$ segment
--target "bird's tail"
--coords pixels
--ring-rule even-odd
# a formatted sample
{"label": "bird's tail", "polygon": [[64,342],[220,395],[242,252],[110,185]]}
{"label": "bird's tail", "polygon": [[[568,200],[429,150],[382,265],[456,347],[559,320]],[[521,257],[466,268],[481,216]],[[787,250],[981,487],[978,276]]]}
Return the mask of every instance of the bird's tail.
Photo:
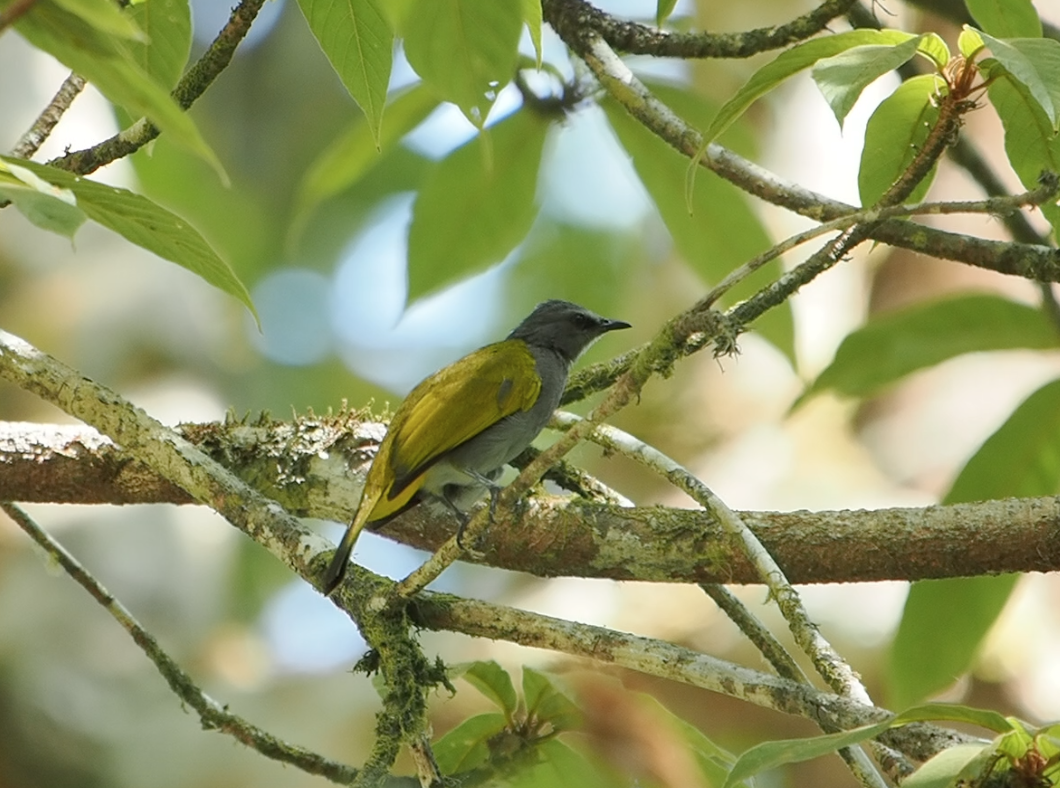
{"label": "bird's tail", "polygon": [[348,526],[332,559],[324,575],[322,589],[325,596],[330,595],[343,579],[353,547],[359,535],[366,523],[367,518],[362,516],[360,510],[353,522]]}

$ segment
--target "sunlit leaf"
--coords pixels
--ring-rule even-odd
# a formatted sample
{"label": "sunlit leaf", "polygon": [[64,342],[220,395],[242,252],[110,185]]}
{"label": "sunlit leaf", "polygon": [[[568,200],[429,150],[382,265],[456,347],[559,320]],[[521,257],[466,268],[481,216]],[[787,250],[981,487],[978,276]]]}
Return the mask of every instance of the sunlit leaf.
{"label": "sunlit leaf", "polygon": [[1042,24],[1031,0],[966,0],[966,6],[979,27],[992,35],[1000,38],[1035,37],[1042,37]]}
{"label": "sunlit leaf", "polygon": [[518,59],[518,42],[523,20],[522,3],[500,0],[417,0],[406,19],[404,45],[407,59],[417,73],[446,100],[455,103],[475,126],[482,127],[499,90],[512,79]]}
{"label": "sunlit leaf", "polygon": [[677,3],[677,0],[657,0],[656,17],[656,25],[661,27],[672,13]]}
{"label": "sunlit leaf", "polygon": [[[939,111],[935,98],[945,83],[938,75],[920,75],[905,81],[889,96],[880,103],[867,123],[858,179],[861,204],[866,207],[873,206],[908,168],[937,122]],[[937,170],[933,168],[907,198],[906,203],[920,202],[926,194]]]}
{"label": "sunlit leaf", "polygon": [[991,746],[986,743],[962,743],[943,750],[927,761],[912,774],[902,781],[903,788],[947,788],[957,784],[957,779],[972,762]]}
{"label": "sunlit leaf", "polygon": [[984,33],[980,34],[994,57],[1009,73],[1013,79],[1022,84],[1047,116],[1054,132],[1060,122],[1060,47],[1060,42],[1050,39],[1017,39],[1001,40]]}
{"label": "sunlit leaf", "polygon": [[792,47],[758,70],[738,92],[722,106],[704,134],[704,146],[713,141],[756,100],[792,76],[822,60],[858,46],[876,45],[895,46],[917,37],[912,34],[895,30],[872,30],[862,29],[816,38]]}
{"label": "sunlit leaf", "polygon": [[1046,315],[1039,309],[993,295],[975,294],[926,303],[874,317],[863,327],[847,336],[838,349],[834,360],[809,387],[808,395],[829,389],[848,396],[865,397],[917,370],[936,365],[952,357],[971,352],[1027,348],[1046,349],[1060,347],[1060,334]]}
{"label": "sunlit leaf", "polygon": [[494,660],[478,661],[454,667],[451,675],[463,678],[489,699],[503,711],[507,719],[511,719],[516,710],[518,702],[514,686],[510,675]]}
{"label": "sunlit leaf", "polygon": [[819,60],[812,67],[812,77],[828,103],[841,127],[846,117],[865,88],[881,76],[908,62],[916,53],[922,39],[918,36],[896,45],[878,44],[853,47],[837,55]]}
{"label": "sunlit leaf", "polygon": [[0,161],[0,199],[11,201],[17,210],[36,226],[71,239],[87,218],[77,205],[76,197],[70,190],[57,187],[42,179],[30,170],[12,163],[8,165]]}
{"label": "sunlit leaf", "polygon": [[572,700],[556,687],[552,679],[544,674],[524,666],[522,673],[523,692],[527,713],[549,722],[555,730],[571,730],[580,726],[582,714]]}
{"label": "sunlit leaf", "polygon": [[188,0],[151,0],[130,5],[126,11],[148,37],[144,42],[126,42],[125,47],[131,58],[142,70],[163,87],[170,90],[177,85],[188,59],[192,41],[192,30],[191,13]]}
{"label": "sunlit leaf", "polygon": [[380,7],[378,0],[299,0],[299,5],[315,37],[343,84],[365,114],[377,145],[381,145],[380,135],[393,56],[393,34],[389,20]]}
{"label": "sunlit leaf", "polygon": [[[1060,141],[1044,111],[1025,85],[1009,76],[1007,71],[996,61],[992,60],[983,64],[990,75],[995,77],[988,87],[988,95],[1002,123],[1005,133],[1005,148],[1010,164],[1026,188],[1036,188],[1041,171],[1060,172]],[[1060,224],[1060,208],[1050,202],[1041,206],[1042,213],[1056,229]]]}
{"label": "sunlit leaf", "polygon": [[525,237],[538,211],[535,198],[539,168],[548,122],[534,112],[523,109],[486,130],[488,141],[481,134],[446,157],[426,180],[416,199],[409,233],[408,252],[409,301],[414,300],[448,283],[477,272],[504,259]]}
{"label": "sunlit leaf", "polygon": [[123,107],[135,117],[145,116],[176,144],[203,158],[223,177],[223,168],[200,134],[192,120],[170,96],[168,90],[145,73],[122,46],[120,41],[99,31],[78,17],[49,3],[39,3],[16,22],[16,29],[34,46],[49,53],[73,71],[81,75],[94,85],[112,102]]}
{"label": "sunlit leaf", "polygon": [[249,293],[231,268],[187,222],[148,199],[127,190],[102,184],[58,169],[16,159],[0,157],[6,164],[25,167],[47,182],[68,190],[76,197],[78,207],[92,220],[120,234],[127,240],[187,269],[223,291],[237,298],[257,317]]}
{"label": "sunlit leaf", "polygon": [[541,68],[543,55],[542,48],[542,34],[543,12],[541,0],[521,0],[523,18],[535,51],[536,67]]}
{"label": "sunlit leaf", "polygon": [[130,15],[117,4],[108,0],[50,0],[56,5],[85,21],[100,33],[136,40],[145,40],[145,34]]}

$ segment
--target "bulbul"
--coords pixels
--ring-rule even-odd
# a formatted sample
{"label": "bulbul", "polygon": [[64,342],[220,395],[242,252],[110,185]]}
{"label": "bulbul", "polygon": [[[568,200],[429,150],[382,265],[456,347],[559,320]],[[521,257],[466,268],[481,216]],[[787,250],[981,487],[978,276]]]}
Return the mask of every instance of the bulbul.
{"label": "bulbul", "polygon": [[550,299],[538,305],[505,339],[475,351],[426,378],[412,390],[394,415],[367,475],[358,509],[324,575],[323,591],[329,595],[342,579],[356,538],[367,524],[388,520],[425,495],[437,498],[459,514],[488,490],[495,494],[497,479],[505,465],[527,448],[548,422],[564,391],[571,365],[592,343],[606,332],[630,327],[629,323],[604,318],[573,303]]}

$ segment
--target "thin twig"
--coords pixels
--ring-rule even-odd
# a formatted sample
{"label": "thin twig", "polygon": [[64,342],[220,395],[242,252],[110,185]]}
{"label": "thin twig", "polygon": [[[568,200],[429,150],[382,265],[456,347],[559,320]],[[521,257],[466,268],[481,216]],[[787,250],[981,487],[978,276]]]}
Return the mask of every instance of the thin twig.
{"label": "thin twig", "polygon": [[36,153],[69,108],[73,101],[83,89],[86,83],[85,78],[72,72],[64,81],[51,101],[12,149],[11,156],[28,159]]}
{"label": "thin twig", "polygon": [[[265,0],[242,0],[232,11],[228,21],[206,51],[179,82],[172,94],[182,108],[187,109],[200,97],[230,62],[238,46],[245,37]],[[120,158],[130,155],[158,136],[160,132],[153,124],[142,118],[129,128],[91,147],[63,155],[48,162],[52,166],[85,175]]]}
{"label": "thin twig", "polygon": [[127,608],[116,598],[61,545],[45,531],[21,508],[11,503],[0,502],[0,508],[8,515],[121,625],[156,667],[178,698],[197,712],[205,730],[219,730],[269,758],[295,766],[310,774],[318,775],[340,784],[349,784],[357,775],[357,769],[333,761],[304,748],[289,744],[257,727],[243,718],[228,711],[226,707],[204,693],[168,654],[163,650],[154,637],[138,622]]}

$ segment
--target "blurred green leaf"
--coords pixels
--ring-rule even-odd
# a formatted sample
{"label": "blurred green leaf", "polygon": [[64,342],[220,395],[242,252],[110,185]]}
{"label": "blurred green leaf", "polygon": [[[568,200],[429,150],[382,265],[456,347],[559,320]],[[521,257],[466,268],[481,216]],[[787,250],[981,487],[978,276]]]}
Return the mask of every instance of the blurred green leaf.
{"label": "blurred green leaf", "polygon": [[1041,108],[1049,120],[1054,132],[1060,123],[1060,42],[1050,39],[1016,39],[1000,40],[980,31],[981,36],[997,61],[1004,67],[1014,80],[1025,86],[1027,92]]}
{"label": "blurred green leaf", "polygon": [[144,42],[128,42],[124,45],[130,57],[143,71],[164,88],[171,90],[177,85],[189,57],[192,40],[192,28],[191,13],[188,0],[151,0],[145,2],[129,5],[126,12],[147,35],[148,40]]}
{"label": "blurred green leaf", "polygon": [[433,745],[433,749],[439,768],[444,776],[471,770],[485,763],[489,756],[488,740],[505,729],[506,721],[504,715],[497,713],[487,713],[468,718],[447,733]]}
{"label": "blurred green leaf", "polygon": [[[1003,575],[918,582],[911,587],[891,655],[890,684],[895,706],[918,700],[950,684],[970,667],[980,643],[1002,611],[1019,576]],[[1060,491],[1060,381],[1051,381],[1028,397],[968,461],[943,501],[947,503],[1052,495]]]}
{"label": "blurred green leaf", "polygon": [[809,387],[803,399],[821,391],[831,389],[848,396],[865,397],[917,370],[936,365],[952,357],[971,352],[1029,348],[1048,349],[1060,346],[1060,337],[1056,328],[1042,310],[993,295],[975,294],[925,303],[874,317],[863,327],[847,336],[840,345],[833,361]]}
{"label": "blurred green leaf", "polygon": [[[652,198],[681,255],[705,282],[715,284],[736,267],[769,248],[771,242],[759,219],[738,189],[711,172],[699,179],[693,194],[691,215],[683,189],[688,160],[630,117],[626,110],[609,98],[602,103],[612,128],[631,159],[637,174]],[[791,359],[794,345],[790,306],[786,303],[762,316],[753,327]],[[710,107],[699,98],[681,90],[653,84],[652,89],[670,106],[692,124],[709,115]],[[773,261],[739,284],[728,296],[728,303],[747,297],[780,275],[779,261]]]}
{"label": "blurred green leaf", "polygon": [[801,762],[826,755],[844,747],[856,745],[889,729],[912,722],[929,721],[952,721],[969,723],[995,731],[1008,731],[1012,729],[1011,723],[1002,715],[997,712],[953,704],[933,703],[911,708],[886,721],[842,732],[798,739],[763,742],[749,749],[740,755],[723,788],[734,786],[736,782],[789,763]]}
{"label": "blurred green leaf", "polygon": [[84,213],[76,204],[76,198],[70,190],[57,187],[42,179],[30,170],[13,163],[0,163],[0,199],[10,200],[29,221],[40,228],[72,239],[76,232],[87,218]]}
{"label": "blurred green leaf", "polygon": [[52,2],[57,6],[78,17],[101,33],[134,40],[145,40],[145,34],[128,13],[111,0],[43,0],[43,3]]}
{"label": "blurred green leaf", "polygon": [[872,30],[862,29],[816,38],[790,48],[779,55],[772,61],[756,71],[744,86],[722,106],[704,134],[703,148],[716,139],[756,100],[792,76],[825,58],[834,56],[854,47],[871,45],[894,46],[916,37],[912,34],[896,30]]}
{"label": "blurred green leaf", "polygon": [[541,68],[543,55],[541,35],[543,19],[543,10],[540,0],[521,0],[522,15],[530,36],[531,42],[534,48],[537,68]]}
{"label": "blurred green leaf", "polygon": [[481,129],[499,90],[511,80],[518,60],[518,42],[523,22],[523,3],[500,0],[416,0],[405,22],[405,53],[414,70],[446,100],[456,104],[472,124]]}
{"label": "blurred green leaf", "polygon": [[145,116],[175,142],[210,163],[221,177],[225,177],[220,162],[202,137],[191,119],[170,96],[166,88],[155,81],[137,65],[119,41],[93,27],[77,16],[47,2],[37,4],[16,22],[16,29],[34,46],[50,54],[94,85],[112,102],[123,107],[136,117]]}
{"label": "blurred green leaf", "polygon": [[489,699],[503,711],[506,719],[510,721],[518,706],[518,701],[511,677],[495,660],[478,661],[452,667],[451,677],[462,677]]}
{"label": "blurred green leaf", "polygon": [[350,188],[358,182],[368,170],[380,162],[380,148],[386,154],[403,136],[421,123],[437,105],[437,99],[423,85],[418,85],[396,97],[387,108],[387,123],[378,136],[363,119],[357,119],[338,135],[316,160],[307,172],[300,185],[296,202],[294,228],[300,231],[311,212],[322,202]]}
{"label": "blurred green leaf", "polygon": [[368,124],[377,146],[381,146],[380,134],[393,58],[393,34],[389,21],[376,0],[297,0],[312,32],[341,81],[367,117]]}
{"label": "blurred green leaf", "polygon": [[556,731],[577,729],[581,724],[582,714],[574,702],[555,686],[551,678],[525,665],[522,670],[522,685],[527,714],[549,722]]}
{"label": "blurred green leaf", "polygon": [[677,3],[677,0],[657,0],[656,17],[656,25],[661,28],[672,13]]}
{"label": "blurred green leaf", "polygon": [[1002,575],[918,581],[911,586],[892,648],[888,667],[889,703],[897,707],[917,702],[949,686],[970,668],[980,643],[1002,610],[1018,577],[1014,575]]}
{"label": "blurred green leaf", "polygon": [[550,739],[538,745],[534,750],[538,760],[533,766],[516,770],[506,783],[514,788],[611,788],[615,785],[611,775],[605,774],[579,753],[557,739]]}
{"label": "blurred green leaf", "polygon": [[502,261],[525,237],[539,210],[535,198],[539,168],[548,125],[546,119],[524,108],[499,122],[447,156],[427,179],[417,196],[409,232],[408,259],[409,302],[413,301],[455,280],[470,275]]}
{"label": "blurred green leaf", "polygon": [[1031,0],[966,0],[966,6],[979,27],[991,34],[1000,38],[1031,37],[1042,37],[1042,24]]}
{"label": "blurred green leaf", "polygon": [[645,253],[640,235],[632,228],[628,231],[611,231],[578,225],[558,224],[543,216],[533,229],[524,247],[506,279],[507,302],[511,305],[512,314],[528,314],[538,302],[560,295],[577,303],[588,304],[601,313],[608,314],[621,303],[624,295],[617,283],[626,282],[642,261]]}
{"label": "blurred green leaf", "polygon": [[[880,103],[868,121],[858,177],[861,204],[866,207],[873,206],[909,166],[936,123],[939,112],[935,97],[945,83],[938,75],[919,75],[905,81],[889,96]],[[921,201],[929,189],[936,170],[934,167],[930,173],[914,190],[905,202],[912,203]]]}
{"label": "blurred green leaf", "polygon": [[846,117],[865,88],[881,76],[901,66],[915,56],[923,37],[915,37],[897,44],[878,44],[853,47],[833,56],[819,60],[813,65],[811,75],[828,103],[841,127]]}
{"label": "blurred green leaf", "polygon": [[[986,74],[993,78],[988,87],[988,95],[1002,123],[1005,134],[1005,148],[1010,164],[1026,188],[1036,188],[1041,171],[1060,172],[1060,138],[1054,133],[1052,125],[1042,108],[1023,83],[1013,78],[997,61],[989,60],[982,63]],[[1041,206],[1041,211],[1055,230],[1060,224],[1060,208],[1050,202]]]}
{"label": "blurred green leaf", "polygon": [[943,750],[927,761],[901,783],[904,788],[947,788],[958,784],[957,779],[977,758],[991,747],[986,743],[962,743]]}
{"label": "blurred green leaf", "polygon": [[228,264],[221,259],[193,227],[176,215],[138,194],[75,176],[66,171],[22,160],[0,157],[6,164],[25,167],[46,181],[73,192],[79,206],[89,218],[121,235],[131,242],[181,266],[198,275],[217,288],[237,298],[257,317],[253,304],[245,287]]}
{"label": "blurred green leaf", "polygon": [[[653,707],[659,714],[664,716],[680,733],[693,754],[699,767],[710,786],[720,786],[725,782],[736,760],[736,756],[718,745],[696,727],[680,717],[670,710],[656,698],[644,693],[641,697],[644,703]],[[736,788],[748,788],[754,783],[740,781],[735,784]]]}

